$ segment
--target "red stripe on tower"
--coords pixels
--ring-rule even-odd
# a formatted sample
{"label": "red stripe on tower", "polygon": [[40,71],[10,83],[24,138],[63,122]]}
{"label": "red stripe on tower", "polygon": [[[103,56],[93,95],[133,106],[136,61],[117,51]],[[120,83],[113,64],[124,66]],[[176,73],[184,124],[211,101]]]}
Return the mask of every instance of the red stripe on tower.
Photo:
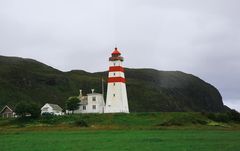
{"label": "red stripe on tower", "polygon": [[120,82],[125,83],[126,83],[126,79],[121,77],[109,77],[108,79],[108,83]]}
{"label": "red stripe on tower", "polygon": [[120,66],[113,66],[109,67],[109,72],[124,72],[124,68]]}

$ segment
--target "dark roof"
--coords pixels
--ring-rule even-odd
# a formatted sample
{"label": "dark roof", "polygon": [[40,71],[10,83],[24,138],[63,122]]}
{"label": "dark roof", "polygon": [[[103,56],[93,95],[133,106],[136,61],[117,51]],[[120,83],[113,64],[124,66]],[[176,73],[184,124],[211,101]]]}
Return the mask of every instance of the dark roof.
{"label": "dark roof", "polygon": [[60,106],[56,104],[52,104],[48,103],[54,110],[61,111],[63,110]]}
{"label": "dark roof", "polygon": [[0,112],[0,115],[5,109],[6,108],[7,108],[11,110],[12,111],[14,110],[7,105],[5,105]]}

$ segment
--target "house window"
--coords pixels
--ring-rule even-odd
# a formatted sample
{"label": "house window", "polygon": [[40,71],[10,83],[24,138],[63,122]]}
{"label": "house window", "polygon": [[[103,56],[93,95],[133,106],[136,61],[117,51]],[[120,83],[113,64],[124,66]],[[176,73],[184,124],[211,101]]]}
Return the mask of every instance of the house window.
{"label": "house window", "polygon": [[94,105],[93,104],[92,109],[96,109],[96,105]]}
{"label": "house window", "polygon": [[117,74],[113,73],[114,76]]}
{"label": "house window", "polygon": [[92,97],[92,101],[96,101],[96,97]]}
{"label": "house window", "polygon": [[116,65],[114,62],[114,67]]}
{"label": "house window", "polygon": [[112,84],[115,86],[115,83]]}
{"label": "house window", "polygon": [[86,110],[86,106],[83,106],[83,110]]}

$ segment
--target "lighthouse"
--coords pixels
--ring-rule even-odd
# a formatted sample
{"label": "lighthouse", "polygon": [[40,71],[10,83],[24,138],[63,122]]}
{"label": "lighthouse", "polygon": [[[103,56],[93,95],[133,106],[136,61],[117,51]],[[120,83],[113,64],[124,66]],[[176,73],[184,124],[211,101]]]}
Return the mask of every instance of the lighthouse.
{"label": "lighthouse", "polygon": [[124,69],[122,65],[124,59],[123,58],[121,55],[120,51],[116,48],[115,49],[112,53],[110,58],[109,59],[109,66],[108,80],[107,95],[106,102],[105,113],[129,113],[128,102],[126,87],[126,82],[124,73]]}

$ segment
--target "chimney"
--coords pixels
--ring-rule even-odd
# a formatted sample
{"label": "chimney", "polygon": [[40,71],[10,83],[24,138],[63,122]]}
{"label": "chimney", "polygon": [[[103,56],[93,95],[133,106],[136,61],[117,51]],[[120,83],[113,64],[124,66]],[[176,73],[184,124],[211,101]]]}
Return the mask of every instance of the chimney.
{"label": "chimney", "polygon": [[94,89],[91,89],[92,93],[94,93]]}
{"label": "chimney", "polygon": [[79,96],[81,99],[82,95],[82,90],[80,88],[79,92],[80,92]]}

